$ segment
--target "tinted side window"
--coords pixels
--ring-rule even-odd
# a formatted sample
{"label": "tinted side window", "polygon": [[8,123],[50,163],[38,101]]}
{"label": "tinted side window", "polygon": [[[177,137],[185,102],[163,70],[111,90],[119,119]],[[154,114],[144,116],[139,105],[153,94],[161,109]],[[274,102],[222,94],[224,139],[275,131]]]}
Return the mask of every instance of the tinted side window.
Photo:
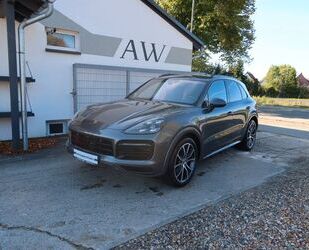
{"label": "tinted side window", "polygon": [[210,101],[215,98],[218,98],[223,100],[227,102],[227,96],[226,91],[225,84],[223,80],[220,80],[213,82],[211,86],[208,91],[208,100]]}
{"label": "tinted side window", "polygon": [[245,88],[239,84],[238,85],[241,91],[242,97],[244,99],[246,99],[248,96],[247,92],[243,89]]}
{"label": "tinted side window", "polygon": [[242,97],[240,89],[238,86],[238,85],[239,84],[234,81],[228,80],[226,81],[227,83],[227,90],[229,94],[229,100],[230,102],[234,102],[237,101],[242,100]]}

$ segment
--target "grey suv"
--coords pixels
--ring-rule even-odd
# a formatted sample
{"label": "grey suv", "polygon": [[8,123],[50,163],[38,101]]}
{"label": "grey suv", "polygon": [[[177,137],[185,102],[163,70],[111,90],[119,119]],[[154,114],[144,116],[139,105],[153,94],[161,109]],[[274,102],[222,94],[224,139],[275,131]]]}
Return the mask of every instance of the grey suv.
{"label": "grey suv", "polygon": [[234,78],[218,75],[214,76],[194,73],[186,75],[164,75],[147,82],[130,94],[123,100],[107,103],[100,103],[91,105],[77,113],[71,122],[69,128],[68,150],[78,159],[91,164],[103,164],[120,166],[126,170],[150,176],[166,176],[169,181],[177,186],[184,186],[190,181],[195,171],[197,161],[208,157],[223,150],[236,145],[245,150],[251,150],[255,144],[258,119],[256,103],[250,96],[244,84]]}

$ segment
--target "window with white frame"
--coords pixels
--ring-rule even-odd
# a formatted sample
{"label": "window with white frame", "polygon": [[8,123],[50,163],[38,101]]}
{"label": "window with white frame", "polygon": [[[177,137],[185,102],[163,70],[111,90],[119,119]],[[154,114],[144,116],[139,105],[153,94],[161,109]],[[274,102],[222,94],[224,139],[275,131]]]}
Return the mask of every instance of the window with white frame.
{"label": "window with white frame", "polygon": [[68,120],[55,120],[51,121],[46,121],[46,132],[47,136],[60,135],[67,134],[68,132]]}
{"label": "window with white frame", "polygon": [[56,50],[62,50],[67,51],[80,52],[80,44],[79,33],[74,31],[65,30],[56,28],[47,28],[46,26],[47,44],[47,49]]}

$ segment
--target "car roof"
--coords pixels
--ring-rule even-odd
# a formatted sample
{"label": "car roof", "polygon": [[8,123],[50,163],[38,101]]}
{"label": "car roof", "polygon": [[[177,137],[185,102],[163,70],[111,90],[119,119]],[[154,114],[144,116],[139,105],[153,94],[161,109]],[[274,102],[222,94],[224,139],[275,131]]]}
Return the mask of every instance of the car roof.
{"label": "car roof", "polygon": [[235,78],[230,76],[224,75],[217,75],[205,73],[197,72],[190,72],[186,73],[169,73],[161,75],[157,78],[169,79],[174,78],[180,78],[205,79],[211,80],[218,79],[225,79],[238,80]]}

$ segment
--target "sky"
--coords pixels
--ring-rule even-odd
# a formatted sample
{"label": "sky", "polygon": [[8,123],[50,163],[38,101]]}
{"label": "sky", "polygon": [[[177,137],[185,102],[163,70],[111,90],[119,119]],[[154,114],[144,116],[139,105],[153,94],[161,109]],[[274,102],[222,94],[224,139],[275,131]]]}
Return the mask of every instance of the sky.
{"label": "sky", "polygon": [[255,75],[260,80],[265,76],[268,70],[271,65],[289,64],[296,68],[297,73],[303,73],[309,80],[309,0],[256,0],[256,12],[253,18],[255,22],[256,36],[255,42],[251,49],[250,54],[253,59],[249,65],[246,65],[246,69]]}

